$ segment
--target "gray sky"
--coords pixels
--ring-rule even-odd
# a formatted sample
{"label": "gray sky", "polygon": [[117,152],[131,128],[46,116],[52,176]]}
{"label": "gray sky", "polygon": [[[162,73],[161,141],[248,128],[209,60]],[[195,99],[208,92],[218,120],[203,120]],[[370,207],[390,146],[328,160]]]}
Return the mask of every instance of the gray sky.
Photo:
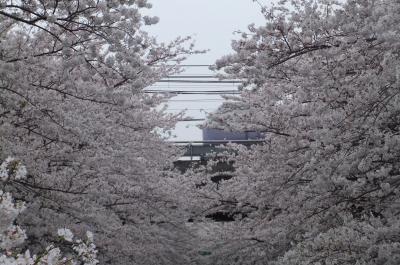
{"label": "gray sky", "polygon": [[[192,36],[196,41],[196,49],[210,49],[207,54],[196,55],[189,58],[184,64],[213,64],[216,60],[222,56],[232,52],[230,45],[232,39],[241,37],[232,33],[237,30],[241,30],[246,31],[248,25],[252,23],[260,26],[264,21],[259,5],[250,0],[151,0],[153,7],[149,12],[150,15],[158,16],[161,19],[159,23],[146,29],[153,35],[157,37],[160,42],[167,42],[172,40],[178,36]],[[171,112],[177,112],[183,109],[187,109],[187,116],[198,118],[204,118],[208,112],[215,110],[222,103],[218,96],[196,95],[180,95],[173,98],[169,104],[169,108]],[[177,138],[173,140],[185,141],[202,140],[202,131],[195,126],[200,122],[180,122],[174,132]],[[203,87],[194,85],[183,87],[174,84],[166,86],[165,84],[157,84],[158,88],[187,90],[194,89],[221,89],[222,87],[209,86]],[[210,74],[206,68],[192,68],[185,74]],[[222,89],[230,89],[236,88],[231,86]]]}
{"label": "gray sky", "polygon": [[187,63],[206,64],[213,63],[215,60],[231,51],[230,46],[231,39],[234,38],[233,32],[237,30],[246,30],[249,24],[254,23],[258,25],[262,24],[264,20],[258,5],[251,0],[150,0],[153,5],[150,13],[159,17],[161,21],[157,25],[150,27],[150,32],[157,36],[160,41],[168,41],[173,39],[177,36],[193,36],[196,40],[196,46],[200,49],[210,49],[211,51],[206,55],[195,56],[189,59]]}

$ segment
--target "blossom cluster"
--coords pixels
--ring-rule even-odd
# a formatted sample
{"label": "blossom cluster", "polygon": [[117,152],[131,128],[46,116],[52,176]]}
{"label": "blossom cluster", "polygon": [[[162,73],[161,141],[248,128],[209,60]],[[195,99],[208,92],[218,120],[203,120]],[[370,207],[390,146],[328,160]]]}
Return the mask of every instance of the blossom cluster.
{"label": "blossom cluster", "polygon": [[276,265],[301,264],[399,264],[399,239],[400,165],[399,158],[400,106],[399,85],[396,70],[400,63],[399,44],[400,2],[393,0],[353,0],[349,1],[321,0],[299,1],[280,1],[265,11],[266,25],[259,27],[251,26],[241,39],[233,41],[234,53],[217,61],[216,66],[226,77],[244,80],[241,97],[229,97],[218,111],[210,116],[207,126],[232,131],[258,131],[265,136],[265,143],[249,147],[239,146],[226,160],[234,162],[235,172],[225,172],[230,176],[215,184],[208,169],[192,173],[192,187],[197,187],[196,191],[185,195],[193,197],[195,213],[224,213],[232,222],[214,228],[215,243],[209,247],[213,264],[272,264]]}
{"label": "blossom cluster", "polygon": [[[93,234],[87,231],[87,240],[83,241],[79,239],[73,241],[73,233],[68,229],[58,229],[58,235],[66,241],[73,244],[73,249],[76,253],[75,257],[69,258],[63,256],[60,249],[51,245],[46,248],[40,255],[32,255],[28,249],[23,253],[18,253],[16,250],[18,246],[23,244],[27,237],[24,230],[18,225],[14,224],[17,217],[24,209],[24,203],[15,203],[11,195],[0,190],[0,265],[52,265],[77,264],[78,260],[82,261],[84,265],[94,265],[98,264],[96,247],[93,242]],[[0,181],[6,181],[12,178],[21,179],[26,177],[26,168],[16,159],[9,157],[0,165]]]}

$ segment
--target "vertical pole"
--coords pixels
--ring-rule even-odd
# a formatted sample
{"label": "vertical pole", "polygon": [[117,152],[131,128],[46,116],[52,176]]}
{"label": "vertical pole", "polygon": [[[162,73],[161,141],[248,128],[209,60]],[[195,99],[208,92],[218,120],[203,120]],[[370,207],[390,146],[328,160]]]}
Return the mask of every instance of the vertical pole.
{"label": "vertical pole", "polygon": [[190,152],[190,161],[193,161],[193,147],[192,143],[189,144]]}

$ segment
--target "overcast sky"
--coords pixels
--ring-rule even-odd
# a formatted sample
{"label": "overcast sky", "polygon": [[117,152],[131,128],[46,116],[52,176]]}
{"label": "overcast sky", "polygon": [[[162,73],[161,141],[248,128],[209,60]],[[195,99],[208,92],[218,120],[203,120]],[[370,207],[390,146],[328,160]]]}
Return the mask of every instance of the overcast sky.
{"label": "overcast sky", "polygon": [[150,13],[159,17],[161,21],[156,25],[151,27],[150,32],[157,36],[160,41],[168,41],[173,39],[177,36],[193,36],[196,40],[196,46],[200,49],[210,49],[211,51],[206,55],[196,56],[189,59],[188,63],[205,64],[212,64],[215,60],[231,51],[230,46],[231,39],[234,38],[233,32],[237,30],[246,30],[247,26],[252,23],[261,24],[264,20],[259,6],[251,0],[150,0],[153,6]]}
{"label": "overcast sky", "polygon": [[[154,7],[148,13],[161,19],[159,23],[146,29],[160,41],[165,42],[171,41],[178,36],[192,36],[196,41],[196,49],[207,49],[211,50],[206,54],[196,55],[189,58],[184,64],[212,64],[222,56],[232,52],[230,47],[232,39],[241,37],[237,34],[232,34],[238,30],[246,31],[248,25],[252,23],[260,26],[264,21],[259,5],[250,0],[150,0]],[[197,118],[201,118],[205,117],[207,112],[211,112],[217,108],[222,101],[215,100],[216,96],[195,96],[181,95],[172,99],[169,105],[172,112],[176,112],[182,109],[188,109],[187,116]],[[202,140],[202,131],[195,126],[200,122],[182,122],[177,125],[177,129],[173,132],[177,136],[175,140],[186,141]],[[203,74],[208,71],[207,68],[203,69],[196,68],[190,70],[189,74]],[[203,87],[199,89],[213,89],[212,87]],[[194,90],[199,88],[193,85]],[[185,89],[191,89],[189,86]],[[211,99],[206,101],[203,99]]]}

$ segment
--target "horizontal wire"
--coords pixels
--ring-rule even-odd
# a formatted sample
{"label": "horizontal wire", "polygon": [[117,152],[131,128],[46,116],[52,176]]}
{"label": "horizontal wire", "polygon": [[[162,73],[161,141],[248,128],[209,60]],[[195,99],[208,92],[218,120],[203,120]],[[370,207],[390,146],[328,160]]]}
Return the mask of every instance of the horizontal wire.
{"label": "horizontal wire", "polygon": [[189,122],[200,121],[204,121],[207,119],[203,118],[186,118],[182,119],[179,119],[178,122]]}
{"label": "horizontal wire", "polygon": [[150,90],[151,91],[156,90],[175,91],[179,91],[183,90],[188,91],[199,90],[206,91],[221,90],[225,90],[229,91],[233,90],[238,91],[235,87],[208,87],[201,86],[197,87],[153,87],[145,89],[144,91]]}
{"label": "horizontal wire", "polygon": [[209,67],[214,65],[208,64],[183,64],[178,66],[183,67]]}
{"label": "horizontal wire", "polygon": [[218,101],[222,101],[225,99],[221,98],[214,98],[210,99],[169,99],[168,102],[207,102]]}
{"label": "horizontal wire", "polygon": [[172,79],[179,78],[200,78],[198,79],[202,78],[219,79],[217,76],[213,75],[176,75],[174,76],[168,76],[163,79],[165,79],[174,78]]}
{"label": "horizontal wire", "polygon": [[195,111],[193,110],[206,111],[208,110],[212,111],[217,110],[217,108],[173,108],[169,109],[166,110],[170,111]]}
{"label": "horizontal wire", "polygon": [[196,84],[194,83],[209,84],[236,84],[243,83],[243,81],[237,80],[169,80],[163,79],[155,82],[158,83],[189,83]]}
{"label": "horizontal wire", "polygon": [[152,89],[147,89],[149,90],[144,90],[144,92],[157,92],[161,93],[163,92],[167,93],[176,92],[241,92],[238,90],[206,90],[202,89],[198,90],[180,90],[176,89],[172,90],[170,88],[170,90]]}
{"label": "horizontal wire", "polygon": [[144,93],[153,94],[167,94],[186,95],[221,95],[236,94],[240,94],[240,92],[238,91],[169,91],[151,90],[146,90],[148,91],[144,91]]}
{"label": "horizontal wire", "polygon": [[175,67],[210,67],[215,65],[209,64],[180,64],[178,65],[174,64],[170,64],[166,65],[160,64],[162,65],[152,65],[155,67],[162,67],[166,66]]}

